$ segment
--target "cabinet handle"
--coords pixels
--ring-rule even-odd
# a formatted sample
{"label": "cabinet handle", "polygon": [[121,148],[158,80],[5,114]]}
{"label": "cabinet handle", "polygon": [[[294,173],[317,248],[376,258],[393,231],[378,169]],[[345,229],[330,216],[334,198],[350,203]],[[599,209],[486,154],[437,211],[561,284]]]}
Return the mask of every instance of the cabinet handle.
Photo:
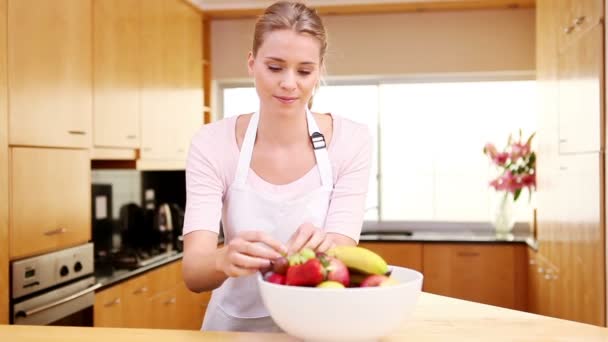
{"label": "cabinet handle", "polygon": [[183,148],[180,148],[176,151],[179,153],[185,152],[184,151],[184,149]]}
{"label": "cabinet handle", "polygon": [[535,261],[537,260],[531,259],[529,261],[529,265],[536,265],[537,262]]}
{"label": "cabinet handle", "polygon": [[139,294],[148,292],[148,288],[147,287],[144,287],[140,288],[134,291],[133,294]]}
{"label": "cabinet handle", "polygon": [[581,16],[579,17],[574,20],[574,24],[577,26],[579,26],[584,23],[584,22],[586,18],[585,16]]}
{"label": "cabinet handle", "polygon": [[565,138],[561,138],[560,140],[559,138],[559,143],[567,143],[568,140]]}
{"label": "cabinet handle", "polygon": [[552,280],[553,278],[551,274],[545,274],[544,277],[544,279],[548,280]]}
{"label": "cabinet handle", "polygon": [[163,304],[168,305],[174,304],[176,303],[176,299],[174,298],[172,298],[170,299]]}
{"label": "cabinet handle", "polygon": [[84,131],[75,130],[72,130],[68,131],[69,134],[74,135],[86,135],[86,132]]}
{"label": "cabinet handle", "polygon": [[67,232],[67,229],[63,228],[60,228],[56,229],[44,232],[44,235],[49,236],[55,235],[62,234]]}
{"label": "cabinet handle", "polygon": [[152,149],[148,147],[144,147],[143,150],[144,151],[151,151]]}
{"label": "cabinet handle", "polygon": [[544,273],[544,269],[542,267],[538,267],[537,272],[540,273]]}
{"label": "cabinet handle", "polygon": [[569,26],[565,28],[563,29],[565,30],[563,30],[565,34],[570,34],[574,29],[575,28],[574,25],[570,25],[572,26]]}
{"label": "cabinet handle", "polygon": [[560,165],[559,170],[564,171],[568,170],[568,167],[566,166],[561,166]]}
{"label": "cabinet handle", "polygon": [[108,307],[120,304],[121,303],[121,299],[119,298],[114,299],[112,302],[110,302],[103,305],[106,307]]}
{"label": "cabinet handle", "polygon": [[478,252],[458,252],[457,255],[461,257],[476,257],[480,255]]}
{"label": "cabinet handle", "polygon": [[130,139],[135,139],[138,137],[135,135],[127,135],[127,137],[125,138]]}

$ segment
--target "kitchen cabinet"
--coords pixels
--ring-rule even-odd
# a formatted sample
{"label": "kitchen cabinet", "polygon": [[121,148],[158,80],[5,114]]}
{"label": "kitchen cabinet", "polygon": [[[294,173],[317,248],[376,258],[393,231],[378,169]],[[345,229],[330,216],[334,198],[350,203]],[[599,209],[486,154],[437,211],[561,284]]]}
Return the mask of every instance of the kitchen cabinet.
{"label": "kitchen cabinet", "polygon": [[141,145],[141,160],[178,160],[180,168],[184,168],[187,150],[194,132],[203,124],[202,59],[202,23],[200,15],[188,5],[181,1],[150,0],[142,9],[142,38],[141,42],[142,60],[141,127],[142,136]]}
{"label": "kitchen cabinet", "polygon": [[399,266],[414,269],[422,273],[422,263],[423,247],[422,243],[396,242],[362,242],[358,245],[373,251],[384,258],[389,265]]}
{"label": "kitchen cabinet", "polygon": [[10,255],[11,259],[17,259],[88,242],[91,238],[90,165],[88,150],[78,149],[53,149],[45,148],[11,147],[9,160],[10,200],[9,207]]}
{"label": "kitchen cabinet", "polygon": [[[123,323],[125,319],[123,314],[124,310],[122,287],[115,286],[96,293],[95,295],[94,312],[94,325],[97,327],[120,327]],[[141,308],[140,313],[145,315],[147,311],[143,308]]]}
{"label": "kitchen cabinet", "polygon": [[[8,219],[8,207],[9,197],[8,190],[9,186],[8,175],[8,104],[7,99],[8,95],[6,74],[7,72],[6,49],[0,48],[0,76],[0,96],[0,324],[8,324],[9,320],[9,276]],[[0,46],[5,47],[7,40],[7,0],[0,0]]]}
{"label": "kitchen cabinet", "polygon": [[602,19],[604,10],[604,1],[600,0],[557,0],[559,8],[558,18],[559,22],[559,26],[555,30],[555,34],[558,36],[560,52],[570,48],[571,43],[572,44],[593,27],[600,23]]}
{"label": "kitchen cabinet", "polygon": [[140,64],[140,17],[142,0],[95,0],[93,10],[93,41],[94,61],[93,72],[94,76],[93,93],[94,100],[93,115],[93,141],[94,147],[110,148],[139,148],[139,120]]}
{"label": "kitchen cabinet", "polygon": [[424,245],[423,250],[424,291],[441,295],[509,308],[522,310],[526,310],[526,289],[527,285],[526,264],[526,251],[524,245],[509,245],[429,243]]}
{"label": "kitchen cabinet", "polygon": [[8,94],[10,103],[9,112],[9,144],[14,145],[87,148],[91,146],[92,96],[92,65],[91,19],[92,4],[91,0],[56,0],[52,1],[30,0],[8,0]]}
{"label": "kitchen cabinet", "polygon": [[601,148],[601,127],[603,108],[603,95],[602,91],[603,85],[603,24],[598,24],[570,45],[558,58],[559,77],[559,153],[599,152]]}
{"label": "kitchen cabinet", "polygon": [[[211,293],[196,294],[188,290],[182,280],[181,271],[181,261],[176,261],[125,281],[96,293],[95,313],[94,326],[100,327],[148,328],[165,329],[180,329],[199,330]],[[109,318],[111,313],[116,313],[116,317]]]}

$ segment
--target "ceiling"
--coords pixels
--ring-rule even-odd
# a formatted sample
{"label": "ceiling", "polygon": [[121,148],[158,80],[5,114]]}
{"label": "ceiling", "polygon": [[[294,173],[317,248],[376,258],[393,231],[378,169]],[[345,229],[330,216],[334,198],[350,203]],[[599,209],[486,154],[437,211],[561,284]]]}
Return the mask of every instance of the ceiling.
{"label": "ceiling", "polygon": [[[265,8],[277,1],[275,0],[188,0],[204,11],[209,10],[228,10],[251,9],[258,9]],[[432,2],[428,0],[375,0],[309,0],[304,2],[308,5],[313,7],[324,6],[357,5],[375,5],[386,4],[409,3],[413,4],[420,3],[420,4]],[[436,2],[460,2],[460,0],[443,0],[441,1],[433,1]]]}
{"label": "ceiling", "polygon": [[[504,8],[528,8],[535,7],[535,0],[299,0],[316,9],[320,15],[329,14],[381,13],[413,11],[458,10]],[[277,0],[187,0],[204,12],[208,17],[217,19],[245,17],[258,15],[268,6]]]}

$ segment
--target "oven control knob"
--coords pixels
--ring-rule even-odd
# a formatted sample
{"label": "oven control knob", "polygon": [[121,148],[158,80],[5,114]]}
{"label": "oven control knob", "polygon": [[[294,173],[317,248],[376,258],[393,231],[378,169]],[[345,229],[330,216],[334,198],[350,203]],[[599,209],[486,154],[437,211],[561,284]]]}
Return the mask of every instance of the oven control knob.
{"label": "oven control knob", "polygon": [[68,267],[66,266],[62,266],[60,269],[60,275],[63,277],[68,275],[69,271]]}
{"label": "oven control knob", "polygon": [[75,272],[79,272],[81,271],[83,267],[81,263],[80,262],[76,262],[74,266],[74,270]]}

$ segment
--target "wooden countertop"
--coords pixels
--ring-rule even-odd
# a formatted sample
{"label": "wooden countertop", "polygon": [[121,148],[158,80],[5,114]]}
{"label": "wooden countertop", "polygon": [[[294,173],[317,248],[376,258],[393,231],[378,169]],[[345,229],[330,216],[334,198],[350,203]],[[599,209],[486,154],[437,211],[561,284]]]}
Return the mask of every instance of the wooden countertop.
{"label": "wooden countertop", "polygon": [[[589,325],[506,309],[423,293],[412,319],[406,323],[393,335],[382,341],[471,341],[475,340],[482,341],[608,341],[608,329]],[[296,341],[296,339],[283,334],[237,333],[139,329],[89,328],[34,326],[16,326],[0,325],[0,341],[23,342],[74,342],[78,341],[97,342],[154,342],[247,341],[273,342],[278,341]]]}

